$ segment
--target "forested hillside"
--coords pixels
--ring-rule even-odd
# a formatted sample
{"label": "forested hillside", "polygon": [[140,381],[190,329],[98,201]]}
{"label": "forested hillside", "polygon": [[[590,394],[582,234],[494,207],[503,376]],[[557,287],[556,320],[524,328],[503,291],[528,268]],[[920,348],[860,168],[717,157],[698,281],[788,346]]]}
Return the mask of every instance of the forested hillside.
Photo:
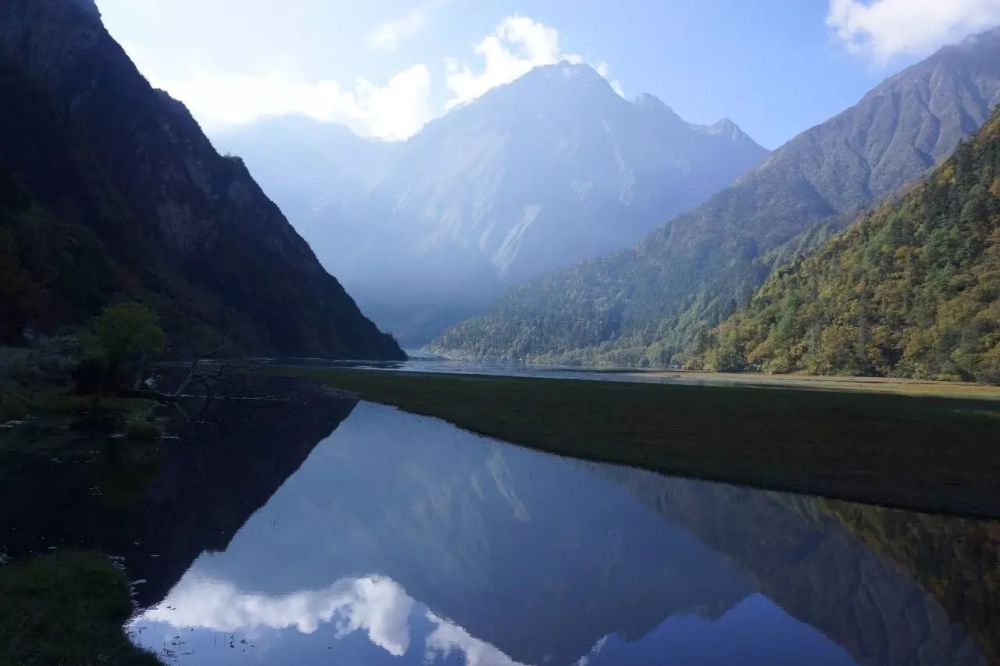
{"label": "forested hillside", "polygon": [[746,306],[700,340],[693,352],[692,363],[713,369],[952,378],[1000,383],[1000,106],[972,142],[961,142],[954,154],[923,183],[895,202],[887,203],[854,224],[844,234],[827,242],[816,252],[777,272]]}
{"label": "forested hillside", "polygon": [[699,334],[722,321],[750,298],[775,268],[811,249],[848,224],[862,210],[925,175],[932,166],[952,152],[961,137],[974,134],[1000,100],[1000,28],[944,49],[877,86],[853,107],[792,139],[745,176],[698,208],[658,227],[633,248],[547,275],[511,290],[492,309],[445,332],[435,343],[436,350],[454,357],[613,365],[667,366],[677,362]]}

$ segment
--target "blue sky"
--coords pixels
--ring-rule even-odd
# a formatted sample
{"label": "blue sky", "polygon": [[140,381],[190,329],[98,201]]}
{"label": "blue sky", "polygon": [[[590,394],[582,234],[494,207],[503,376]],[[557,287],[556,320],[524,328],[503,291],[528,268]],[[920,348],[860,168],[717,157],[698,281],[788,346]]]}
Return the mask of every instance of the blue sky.
{"label": "blue sky", "polygon": [[710,123],[727,116],[769,149],[856,102],[873,85],[944,44],[1000,23],[1000,0],[592,0],[380,0],[374,3],[343,0],[97,0],[106,24],[151,81],[186,102],[210,134],[269,115],[296,113],[347,125],[358,133],[392,140],[406,138],[431,119],[534,66],[567,57],[593,64],[630,99],[643,91],[657,95],[690,122]]}

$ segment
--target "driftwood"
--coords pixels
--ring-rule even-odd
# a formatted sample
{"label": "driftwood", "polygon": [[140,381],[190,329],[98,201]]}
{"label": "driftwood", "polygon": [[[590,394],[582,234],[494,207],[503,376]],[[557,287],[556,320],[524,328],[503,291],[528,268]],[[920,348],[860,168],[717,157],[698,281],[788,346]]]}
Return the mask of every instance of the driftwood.
{"label": "driftwood", "polygon": [[[247,399],[264,397],[266,392],[259,378],[264,365],[240,361],[222,360],[214,357],[228,344],[228,339],[224,339],[215,348],[198,356],[191,361],[186,373],[173,390],[165,391],[145,387],[142,381],[134,390],[122,392],[126,395],[145,398],[172,405],[187,421],[204,420],[213,404],[219,399]],[[186,411],[181,402],[202,398],[202,404],[197,414],[193,416]]]}

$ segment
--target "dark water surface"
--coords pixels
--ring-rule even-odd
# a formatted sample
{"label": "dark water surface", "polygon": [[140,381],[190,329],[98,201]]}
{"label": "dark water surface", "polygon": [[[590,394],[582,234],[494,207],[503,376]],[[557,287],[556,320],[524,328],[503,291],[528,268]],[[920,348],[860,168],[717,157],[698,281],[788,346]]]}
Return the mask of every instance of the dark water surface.
{"label": "dark water surface", "polygon": [[97,547],[122,557],[136,585],[139,611],[128,627],[134,640],[174,664],[465,664],[471,666],[523,664],[695,664],[798,665],[993,664],[1000,653],[1000,527],[995,523],[931,516],[663,476],[644,471],[561,458],[476,436],[439,421],[372,404],[345,401],[292,411],[260,407],[193,440],[162,441],[147,462],[142,449],[126,447],[98,455],[88,451],[86,433],[79,433],[78,455],[61,458],[4,456],[4,478],[19,478],[0,516],[0,545],[14,556],[64,547]]}

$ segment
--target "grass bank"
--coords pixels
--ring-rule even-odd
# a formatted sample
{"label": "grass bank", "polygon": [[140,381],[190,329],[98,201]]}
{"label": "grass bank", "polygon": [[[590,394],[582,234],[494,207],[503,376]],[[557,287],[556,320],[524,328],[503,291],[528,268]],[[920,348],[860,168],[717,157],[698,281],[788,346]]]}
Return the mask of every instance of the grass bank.
{"label": "grass bank", "polygon": [[126,579],[107,557],[96,553],[60,553],[36,558],[26,562],[0,567],[0,662],[25,666],[59,664],[82,666],[105,664],[146,666],[160,663],[153,655],[134,646],[123,632],[123,624],[131,614],[132,606]]}
{"label": "grass bank", "polygon": [[965,398],[1000,400],[1000,386],[971,383],[967,382],[855,376],[831,376],[796,374],[721,373],[694,371],[667,371],[654,370],[635,373],[638,378],[653,378],[669,383],[719,385],[813,389],[829,391],[853,391],[869,393],[888,393],[926,397]]}
{"label": "grass bank", "polygon": [[284,368],[280,372],[321,381],[330,386],[355,392],[365,399],[440,418],[477,433],[565,455],[638,466],[663,472],[918,510],[1000,518],[1000,401],[965,398],[934,398],[878,393],[727,386],[699,386],[314,368]]}

